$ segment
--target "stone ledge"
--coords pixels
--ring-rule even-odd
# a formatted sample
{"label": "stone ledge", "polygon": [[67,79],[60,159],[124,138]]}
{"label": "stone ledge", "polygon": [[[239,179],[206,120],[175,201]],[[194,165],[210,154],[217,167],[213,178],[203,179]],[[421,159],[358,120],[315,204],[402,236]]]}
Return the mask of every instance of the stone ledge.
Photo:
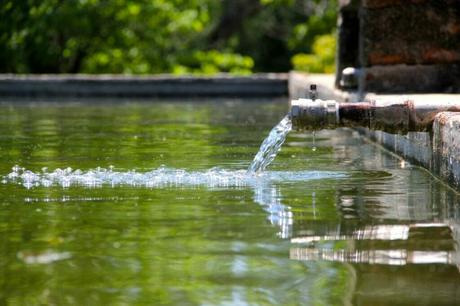
{"label": "stone ledge", "polygon": [[[381,131],[375,131],[363,128],[357,130],[363,135],[380,144],[389,150],[399,155],[405,159],[413,163],[421,166],[427,169],[434,175],[446,182],[456,189],[460,191],[460,112],[441,112],[436,115],[433,125],[433,133],[421,132],[414,132],[403,135],[392,134]],[[430,94],[432,95],[416,95],[420,100],[427,99],[441,103],[444,101],[452,101],[454,96],[460,101],[460,95],[454,95]]]}
{"label": "stone ledge", "polygon": [[270,97],[287,96],[288,92],[287,74],[258,74],[238,77],[224,74],[210,77],[198,77],[192,76],[178,77],[170,75],[144,76],[98,75],[20,75],[2,74],[0,78],[0,97],[170,97],[175,98],[192,97]]}

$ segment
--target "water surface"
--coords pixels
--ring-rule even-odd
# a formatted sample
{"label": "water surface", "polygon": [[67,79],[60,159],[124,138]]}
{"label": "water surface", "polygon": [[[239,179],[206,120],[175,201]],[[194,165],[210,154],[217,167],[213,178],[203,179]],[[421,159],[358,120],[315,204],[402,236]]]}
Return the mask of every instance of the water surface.
{"label": "water surface", "polygon": [[287,111],[287,101],[257,101],[219,100],[192,102],[97,102],[3,103],[0,108],[0,305],[291,305],[454,305],[460,303],[460,256],[458,252],[460,213],[458,195],[424,171],[403,161],[347,130],[318,132],[314,144],[311,133],[291,132],[279,154],[266,171],[250,176],[246,171],[264,138]]}

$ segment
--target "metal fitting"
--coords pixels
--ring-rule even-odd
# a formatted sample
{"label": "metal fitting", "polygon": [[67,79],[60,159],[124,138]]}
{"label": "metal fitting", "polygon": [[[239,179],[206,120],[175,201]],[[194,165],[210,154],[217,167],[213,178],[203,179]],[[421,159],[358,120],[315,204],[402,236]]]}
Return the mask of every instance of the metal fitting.
{"label": "metal fitting", "polygon": [[322,100],[318,99],[314,100],[310,99],[299,99],[291,101],[291,108],[290,115],[294,126],[298,128],[316,130],[328,128],[335,128],[338,123],[338,108],[339,104],[335,101],[331,100]]}

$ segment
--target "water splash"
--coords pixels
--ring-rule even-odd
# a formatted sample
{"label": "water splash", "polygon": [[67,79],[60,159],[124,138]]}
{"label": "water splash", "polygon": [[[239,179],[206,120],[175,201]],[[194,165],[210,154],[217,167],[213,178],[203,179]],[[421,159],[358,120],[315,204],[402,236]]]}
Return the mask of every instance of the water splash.
{"label": "water splash", "polygon": [[263,183],[270,183],[296,181],[304,181],[329,178],[340,178],[346,175],[339,172],[315,171],[270,171],[255,175],[243,170],[228,170],[216,167],[208,170],[198,171],[189,171],[182,169],[176,169],[164,167],[145,172],[137,172],[136,170],[122,171],[116,171],[112,168],[99,168],[89,170],[57,169],[51,172],[44,168],[40,171],[36,172],[17,166],[14,166],[11,173],[2,178],[3,183],[15,183],[20,184],[27,188],[60,186],[66,188],[73,186],[96,187],[104,187],[127,186],[152,188],[185,187],[203,186],[208,187],[236,187],[257,186]]}
{"label": "water splash", "polygon": [[291,131],[292,127],[292,122],[289,116],[287,115],[270,131],[269,135],[263,142],[260,148],[253,161],[248,169],[248,173],[257,173],[265,170],[268,165],[273,161],[280,149],[286,138],[287,134]]}

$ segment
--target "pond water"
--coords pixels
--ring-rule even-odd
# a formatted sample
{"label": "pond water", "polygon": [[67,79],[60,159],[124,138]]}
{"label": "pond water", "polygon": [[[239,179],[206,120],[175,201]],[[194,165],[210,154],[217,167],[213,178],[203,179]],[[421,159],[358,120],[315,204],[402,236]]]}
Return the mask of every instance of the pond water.
{"label": "pond water", "polygon": [[351,130],[316,132],[315,142],[311,133],[291,132],[275,161],[260,175],[248,175],[246,171],[264,138],[287,111],[287,100],[264,101],[216,100],[192,102],[132,101],[39,102],[2,102],[0,110],[0,305],[349,305],[452,305],[460,303],[460,252],[460,214],[459,195],[424,171],[404,161],[362,138]]}

